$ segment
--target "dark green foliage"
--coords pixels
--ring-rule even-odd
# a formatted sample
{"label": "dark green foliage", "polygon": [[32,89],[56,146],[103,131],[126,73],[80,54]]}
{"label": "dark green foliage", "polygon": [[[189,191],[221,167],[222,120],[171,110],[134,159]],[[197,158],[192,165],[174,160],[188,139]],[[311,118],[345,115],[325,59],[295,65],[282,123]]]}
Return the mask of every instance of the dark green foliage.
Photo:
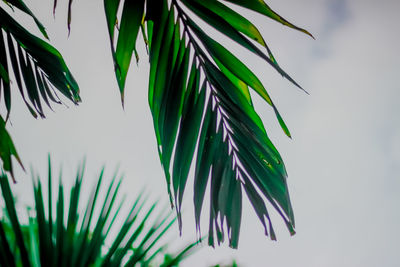
{"label": "dark green foliage", "polygon": [[14,177],[12,161],[12,156],[14,156],[21,166],[23,168],[22,162],[21,161],[15,148],[12,140],[7,130],[6,131],[6,126],[4,121],[2,117],[0,115],[0,156],[2,163],[2,167],[5,171],[9,171],[15,183]]}
{"label": "dark green foliage", "polygon": [[[117,79],[123,99],[124,83],[129,64],[119,58],[118,54],[128,55],[123,59],[131,59],[136,43],[136,36],[141,28],[149,54],[150,66],[149,89],[149,105],[152,113],[160,160],[163,167],[172,204],[176,207],[179,222],[181,226],[181,206],[190,168],[197,148],[197,156],[195,161],[194,194],[195,218],[198,231],[200,231],[200,217],[207,185],[210,184],[210,206],[209,244],[213,246],[215,236],[218,243],[223,242],[225,238],[224,230],[226,226],[230,247],[237,248],[241,221],[242,193],[246,194],[265,228],[265,233],[275,240],[275,235],[265,203],[266,199],[276,209],[285,222],[291,234],[294,234],[294,218],[286,182],[287,174],[281,157],[269,138],[262,122],[254,109],[249,91],[249,87],[259,94],[272,108],[285,134],[290,138],[290,133],[275,105],[258,77],[230,51],[204,31],[187,11],[190,10],[199,18],[249,51],[262,58],[284,77],[302,89],[278,64],[258,29],[246,18],[223,3],[229,2],[260,13],[282,24],[310,35],[307,31],[292,24],[280,16],[262,1],[172,0],[173,1],[155,0],[136,1],[137,9],[133,14],[133,18],[137,18],[137,14],[142,14],[143,20],[135,19],[128,22],[124,16],[128,9],[128,1],[105,0],[104,4]],[[130,33],[121,29],[130,28]],[[129,47],[120,44],[131,43]],[[116,27],[122,30],[116,31]]]}
{"label": "dark green foliage", "polygon": [[[107,190],[104,196],[101,192],[104,169],[101,172],[97,184],[92,190],[86,203],[81,200],[81,189],[84,171],[84,163],[77,172],[75,182],[69,193],[69,205],[65,205],[64,188],[60,178],[57,196],[52,192],[52,175],[51,166],[49,160],[48,195],[47,205],[44,197],[42,185],[39,179],[34,179],[34,212],[29,212],[30,216],[28,224],[21,223],[15,207],[14,199],[6,175],[1,175],[0,180],[1,190],[6,209],[7,216],[0,219],[0,261],[3,266],[131,266],[137,265],[148,266],[154,263],[155,257],[164,255],[166,247],[160,240],[169,230],[175,221],[171,213],[162,212],[153,219],[157,203],[153,203],[150,208],[146,208],[147,200],[141,194],[132,205],[128,214],[124,220],[120,210],[124,202],[124,198],[119,201],[117,197],[121,183],[121,179],[114,176],[110,183],[105,186]],[[165,254],[162,266],[175,266],[194,251],[196,242],[184,248],[175,254]],[[57,197],[57,201],[54,217],[52,198]],[[110,240],[110,232],[116,232],[117,236]],[[124,221],[118,230],[116,226],[118,221]],[[95,210],[100,210],[99,215],[95,215]],[[84,213],[80,213],[83,207]]]}
{"label": "dark green foliage", "polygon": [[[6,10],[0,7],[0,103],[4,103],[7,113],[5,117],[5,122],[1,117],[0,128],[0,157],[3,163],[3,171],[9,171],[12,177],[14,176],[12,166],[11,155],[15,157],[23,168],[21,161],[5,128],[5,123],[8,119],[12,105],[11,93],[13,81],[18,88],[23,100],[31,114],[36,118],[38,116],[45,117],[43,102],[51,109],[51,102],[60,104],[62,102],[55,91],[59,92],[76,104],[80,101],[79,88],[64,60],[60,53],[53,47],[46,42],[30,33],[15,20],[10,15]],[[44,27],[22,0],[8,0],[4,2],[12,9],[17,8],[28,15],[32,17],[44,37],[48,39],[48,37]]]}
{"label": "dark green foliage", "polygon": [[[26,105],[35,118],[38,114],[42,117],[45,116],[42,105],[43,100],[51,109],[50,102],[61,103],[56,93],[55,89],[76,104],[80,101],[78,86],[60,53],[53,47],[39,38],[33,35],[24,28],[7,13],[4,9],[0,8],[0,82],[2,85],[4,99],[8,114],[11,110],[10,77],[11,69],[14,74],[15,80],[24,101]],[[34,18],[43,34],[47,37],[42,26],[21,0],[17,1],[8,1],[9,4],[14,5],[30,15]],[[28,99],[25,96],[27,93]]]}
{"label": "dark green foliage", "polygon": [[[270,105],[284,133],[291,138],[290,132],[278,110],[259,78],[232,52],[202,28],[200,20],[263,60],[297,87],[302,88],[280,67],[259,30],[248,18],[230,8],[230,3],[259,13],[286,26],[312,36],[305,30],[294,25],[279,15],[261,0],[140,0],[134,1],[104,0],[105,13],[116,77],[123,104],[125,83],[133,53],[138,60],[136,48],[140,33],[148,52],[150,65],[148,100],[153,119],[159,157],[165,174],[171,205],[176,207],[179,225],[181,229],[181,207],[190,169],[194,165],[194,199],[196,227],[200,233],[200,218],[207,187],[210,186],[210,207],[209,244],[214,246],[215,237],[220,244],[227,238],[231,247],[237,248],[241,223],[242,195],[247,196],[265,229],[265,234],[276,239],[268,211],[267,202],[279,213],[291,233],[294,234],[294,217],[286,181],[287,175],[282,158],[268,136],[262,121],[254,109],[249,87]],[[43,41],[27,32],[2,9],[0,9],[0,44],[0,74],[4,96],[4,102],[9,112],[11,106],[8,65],[12,66],[16,81],[25,102],[32,114],[44,116],[41,99],[49,106],[49,99],[58,102],[53,96],[53,86],[74,102],[79,101],[78,88],[62,58],[56,50]],[[33,17],[43,34],[45,30],[25,5],[20,1],[7,1]],[[72,219],[66,232],[73,231],[76,220],[73,213],[68,218]],[[68,28],[70,28],[72,0],[68,0]],[[25,99],[22,83],[25,85],[29,100]],[[54,10],[57,4],[54,0]]]}

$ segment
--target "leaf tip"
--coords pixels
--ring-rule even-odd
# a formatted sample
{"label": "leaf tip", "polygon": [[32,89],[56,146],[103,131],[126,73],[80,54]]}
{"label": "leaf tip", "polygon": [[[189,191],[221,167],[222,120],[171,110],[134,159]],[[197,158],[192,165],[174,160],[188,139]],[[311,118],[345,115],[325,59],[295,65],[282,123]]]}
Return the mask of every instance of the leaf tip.
{"label": "leaf tip", "polygon": [[121,95],[121,101],[122,109],[125,110],[124,98],[124,94],[122,92]]}
{"label": "leaf tip", "polygon": [[317,40],[316,39],[312,34],[307,31],[305,31],[306,34],[310,36],[313,40]]}

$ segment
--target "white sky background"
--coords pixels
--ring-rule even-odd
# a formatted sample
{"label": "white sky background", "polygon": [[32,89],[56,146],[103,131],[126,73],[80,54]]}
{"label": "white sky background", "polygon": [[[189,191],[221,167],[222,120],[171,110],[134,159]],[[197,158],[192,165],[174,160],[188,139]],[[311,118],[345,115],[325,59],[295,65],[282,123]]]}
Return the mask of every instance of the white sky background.
{"label": "white sky background", "polygon": [[[400,56],[397,50],[400,42],[398,13],[400,6],[399,1],[345,0],[273,0],[266,2],[284,17],[315,34],[315,41],[305,35],[251,13],[250,17],[260,28],[281,66],[309,92],[309,96],[300,91],[261,61],[242,53],[269,91],[291,131],[294,140],[286,139],[274,118],[272,110],[258,99],[256,104],[272,140],[283,156],[289,175],[288,182],[295,213],[297,235],[290,237],[279,218],[274,217],[279,242],[273,242],[263,236],[263,230],[251,207],[245,203],[239,248],[236,252],[224,246],[215,250],[205,247],[185,262],[182,266],[205,266],[235,259],[243,266],[399,266],[398,246],[400,218],[399,208],[400,200],[400,125],[398,100],[400,96]],[[79,84],[83,101],[78,107],[55,107],[56,113],[48,111],[46,120],[36,120],[31,117],[22,102],[18,93],[14,94],[9,130],[26,167],[32,167],[44,175],[46,171],[47,152],[51,153],[55,165],[62,163],[65,174],[73,174],[82,158],[87,157],[87,180],[92,181],[103,164],[107,165],[109,175],[119,163],[125,175],[123,191],[134,196],[145,184],[151,193],[167,201],[165,182],[158,158],[150,113],[147,103],[147,57],[142,53],[139,69],[134,63],[131,67],[126,87],[125,111],[121,108],[118,88],[114,75],[103,11],[102,1],[74,1],[71,36],[67,38],[65,1],[61,1],[54,21],[51,11],[52,1],[31,1],[25,1],[47,28],[52,44],[61,52]],[[192,185],[189,183],[186,195],[183,241],[176,239],[180,245],[195,238],[192,204]],[[30,177],[17,169],[19,183],[13,187],[23,201],[31,191]],[[203,231],[207,231],[208,211],[203,211],[204,220]],[[25,26],[33,23],[25,18]]]}

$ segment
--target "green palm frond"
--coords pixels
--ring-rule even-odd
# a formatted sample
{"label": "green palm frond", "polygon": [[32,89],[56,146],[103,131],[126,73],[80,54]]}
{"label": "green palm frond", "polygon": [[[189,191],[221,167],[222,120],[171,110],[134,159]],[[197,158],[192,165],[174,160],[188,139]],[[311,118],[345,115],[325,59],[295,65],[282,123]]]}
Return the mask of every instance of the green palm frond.
{"label": "green palm frond", "polygon": [[281,157],[269,138],[262,122],[253,106],[249,88],[255,91],[271,106],[284,133],[290,138],[290,133],[275,105],[258,77],[241,61],[234,54],[203,30],[190,14],[195,14],[199,19],[267,62],[280,74],[298,87],[302,89],[279,65],[256,26],[243,16],[229,7],[225,1],[258,12],[282,24],[312,36],[307,31],[292,24],[272,10],[264,1],[254,0],[241,1],[237,0],[220,1],[214,0],[144,0],[132,1],[104,0],[105,9],[116,75],[123,102],[125,81],[133,53],[136,51],[136,42],[138,34],[142,33],[149,53],[150,69],[148,101],[152,113],[160,160],[164,170],[171,201],[176,207],[179,222],[181,226],[181,206],[190,168],[196,151],[194,186],[195,217],[197,228],[200,233],[200,217],[207,185],[210,184],[210,205],[209,244],[214,246],[215,235],[218,243],[223,242],[225,224],[230,246],[237,248],[241,221],[242,194],[246,194],[265,229],[265,234],[276,239],[266,204],[267,200],[282,217],[290,232],[294,234],[294,217],[286,181],[287,174]]}
{"label": "green palm frond", "polygon": [[3,164],[2,165],[2,170],[10,172],[12,178],[14,182],[16,182],[15,181],[12,162],[12,155],[16,159],[22,168],[23,169],[24,169],[23,165],[16,150],[13,142],[6,128],[6,124],[2,117],[0,115],[0,158]]}
{"label": "green palm frond", "polygon": [[[77,172],[75,182],[71,189],[68,198],[70,204],[65,203],[65,189],[61,181],[61,173],[58,189],[57,201],[54,215],[52,199],[54,195],[52,189],[52,171],[49,159],[48,187],[47,192],[48,198],[47,205],[44,197],[42,184],[39,179],[34,179],[34,190],[35,208],[33,214],[31,211],[28,225],[21,223],[15,205],[8,181],[5,175],[0,176],[0,186],[6,209],[6,217],[1,218],[0,225],[0,259],[4,266],[72,266],[133,266],[138,263],[142,266],[151,266],[157,257],[165,255],[163,266],[175,266],[187,256],[195,250],[195,242],[183,248],[175,254],[165,254],[167,246],[160,240],[169,230],[175,221],[171,213],[162,212],[154,219],[158,203],[153,203],[150,208],[146,207],[147,200],[142,194],[138,196],[131,207],[128,215],[123,219],[120,211],[124,203],[124,198],[119,201],[117,197],[122,180],[115,174],[111,182],[106,187],[105,197],[101,192],[104,176],[104,168],[99,176],[97,184],[90,193],[89,200],[85,203],[81,202],[82,183],[84,172],[84,163]],[[118,233],[113,239],[109,237],[112,231]],[[117,222],[123,220],[121,228],[116,228]],[[95,215],[95,210],[100,210],[99,216]],[[84,213],[80,214],[83,207]]]}
{"label": "green palm frond", "polygon": [[[11,109],[11,101],[10,86],[11,82],[10,73],[13,72],[17,86],[26,105],[34,117],[40,116],[44,117],[42,102],[43,100],[51,109],[50,102],[61,103],[57,95],[56,90],[76,104],[80,101],[78,86],[60,53],[53,47],[44,41],[30,33],[9,15],[4,9],[0,7],[0,88],[3,92],[4,102],[8,113],[7,118]],[[45,29],[21,0],[5,1],[18,8],[32,16],[45,37],[47,36]],[[28,99],[24,96],[27,95]]]}

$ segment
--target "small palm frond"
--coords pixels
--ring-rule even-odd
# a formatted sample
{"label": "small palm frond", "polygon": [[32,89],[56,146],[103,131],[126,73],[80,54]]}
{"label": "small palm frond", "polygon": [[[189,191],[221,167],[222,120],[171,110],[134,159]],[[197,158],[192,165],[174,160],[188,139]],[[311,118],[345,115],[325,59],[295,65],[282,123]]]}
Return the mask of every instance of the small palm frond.
{"label": "small palm frond", "polygon": [[2,166],[2,170],[10,172],[12,178],[15,183],[11,156],[12,157],[13,155],[15,158],[23,169],[24,169],[23,165],[16,150],[13,142],[11,138],[11,137],[6,129],[6,124],[2,117],[0,115],[0,157],[2,162],[3,162]]}
{"label": "small palm frond", "polygon": [[[24,28],[8,14],[5,10],[0,7],[0,94],[3,89],[4,102],[8,113],[7,118],[11,108],[11,98],[10,89],[11,81],[10,77],[11,69],[14,74],[15,80],[21,95],[26,105],[34,117],[40,116],[44,117],[42,102],[43,100],[51,109],[50,102],[61,103],[57,95],[56,90],[76,104],[80,101],[78,86],[60,53],[53,47],[39,38],[33,35]],[[33,15],[23,2],[19,1],[6,1],[10,4],[33,16],[44,36],[48,37],[43,27]],[[28,96],[29,102],[24,96]]]}
{"label": "small palm frond", "polygon": [[[11,190],[6,175],[0,176],[0,185],[8,216],[0,219],[0,259],[7,267],[16,265],[33,266],[133,266],[137,263],[146,266],[153,264],[156,256],[163,256],[166,248],[160,240],[168,231],[175,221],[171,213],[167,214],[163,212],[153,219],[157,207],[157,203],[152,204],[150,208],[146,208],[147,201],[141,193],[131,207],[128,215],[123,219],[120,211],[123,206],[125,197],[118,201],[117,197],[121,183],[121,179],[117,179],[116,173],[110,184],[107,185],[104,198],[101,194],[104,168],[101,172],[97,184],[90,193],[87,203],[82,203],[81,199],[81,190],[84,171],[84,164],[77,172],[75,182],[69,193],[69,205],[65,201],[65,190],[60,177],[55,214],[53,212],[54,205],[52,201],[55,197],[52,190],[52,171],[49,159],[48,190],[47,188],[48,201],[46,206],[41,183],[38,179],[34,181],[34,193],[35,205],[34,213],[30,212],[29,225],[22,224],[19,220]],[[175,255],[167,259],[165,266],[173,266],[193,251],[195,242],[184,248]],[[117,233],[113,240],[109,237],[112,231]],[[123,222],[119,229],[115,228],[118,221]],[[84,204],[84,214],[80,213],[81,204]],[[95,210],[100,211],[98,216],[95,215]]]}
{"label": "small palm frond", "polygon": [[278,64],[258,29],[246,18],[229,7],[225,2],[258,12],[278,22],[312,36],[307,31],[292,24],[280,16],[261,0],[229,0],[225,1],[209,0],[150,0],[126,1],[104,0],[105,10],[117,80],[123,102],[125,82],[132,55],[136,50],[137,35],[141,32],[149,52],[150,68],[148,101],[152,113],[160,160],[164,169],[171,201],[176,207],[179,222],[181,226],[181,206],[190,168],[196,151],[194,186],[195,217],[197,228],[200,233],[200,217],[207,184],[210,184],[210,207],[209,244],[214,246],[214,237],[219,243],[224,241],[224,225],[226,225],[230,247],[237,247],[241,221],[242,193],[246,194],[265,229],[265,234],[276,239],[267,208],[265,204],[266,200],[276,209],[286,224],[291,234],[294,234],[294,218],[286,181],[287,174],[281,157],[269,138],[260,118],[254,109],[249,88],[259,94],[272,108],[285,134],[290,137],[290,133],[272,100],[257,76],[230,51],[204,31],[189,13],[194,14],[204,22],[251,52],[263,59],[284,77],[302,89]]}

